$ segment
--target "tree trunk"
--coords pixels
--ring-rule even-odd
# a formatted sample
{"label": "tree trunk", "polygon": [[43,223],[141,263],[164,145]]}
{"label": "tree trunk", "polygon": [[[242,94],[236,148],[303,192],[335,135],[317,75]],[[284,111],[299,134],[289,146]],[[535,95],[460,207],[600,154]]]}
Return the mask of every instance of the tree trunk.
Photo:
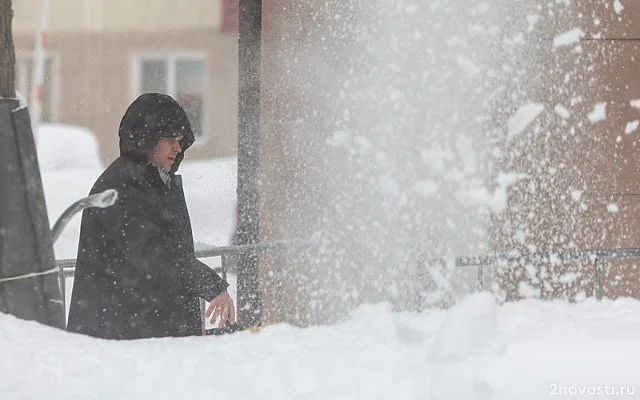
{"label": "tree trunk", "polygon": [[13,15],[12,4],[12,0],[0,0],[0,98],[15,98],[15,55],[12,34],[12,19]]}

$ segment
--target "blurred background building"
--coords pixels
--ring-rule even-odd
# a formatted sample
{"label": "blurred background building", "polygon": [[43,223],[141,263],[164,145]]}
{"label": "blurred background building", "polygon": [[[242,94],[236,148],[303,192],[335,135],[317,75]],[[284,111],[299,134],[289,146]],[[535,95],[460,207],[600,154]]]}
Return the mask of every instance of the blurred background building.
{"label": "blurred background building", "polygon": [[[238,0],[91,0],[51,0],[49,23],[46,28],[45,80],[41,93],[42,121],[82,126],[95,133],[100,146],[101,157],[106,164],[118,156],[117,132],[120,119],[128,105],[141,93],[152,91],[167,93],[175,97],[186,110],[197,138],[196,143],[189,154],[189,158],[215,158],[235,155],[237,146],[237,100],[238,52],[237,48],[238,16]],[[36,33],[40,19],[41,0],[14,1],[14,38],[16,50],[16,69],[17,91],[27,99],[30,92]]]}

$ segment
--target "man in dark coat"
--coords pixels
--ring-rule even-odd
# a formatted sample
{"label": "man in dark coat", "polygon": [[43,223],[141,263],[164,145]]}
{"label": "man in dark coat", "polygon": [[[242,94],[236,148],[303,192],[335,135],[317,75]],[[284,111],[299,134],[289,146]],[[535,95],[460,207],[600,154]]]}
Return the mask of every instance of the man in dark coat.
{"label": "man in dark coat", "polygon": [[199,297],[211,302],[206,315],[213,314],[212,322],[220,316],[220,325],[235,322],[235,312],[232,300],[226,290],[228,284],[211,269],[195,257],[191,227],[180,176],[175,174],[187,148],[193,144],[194,138],[186,113],[174,99],[164,94],[149,93],[139,96],[127,109],[119,126],[120,156],[102,174],[91,189],[92,194],[111,188],[118,190],[118,200],[113,206],[103,209],[93,208],[83,211],[76,269],[67,327],[68,331],[109,339],[130,339],[155,337],[201,335],[203,330]]}

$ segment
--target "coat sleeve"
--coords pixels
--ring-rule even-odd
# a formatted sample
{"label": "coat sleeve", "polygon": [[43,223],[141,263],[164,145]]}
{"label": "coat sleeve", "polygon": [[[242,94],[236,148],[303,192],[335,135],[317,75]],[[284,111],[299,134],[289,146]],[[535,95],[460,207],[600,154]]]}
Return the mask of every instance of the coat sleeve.
{"label": "coat sleeve", "polygon": [[180,279],[182,283],[183,291],[186,295],[190,295],[202,298],[209,301],[227,289],[228,283],[224,280],[214,271],[204,263],[193,256],[193,261],[189,267],[181,269]]}

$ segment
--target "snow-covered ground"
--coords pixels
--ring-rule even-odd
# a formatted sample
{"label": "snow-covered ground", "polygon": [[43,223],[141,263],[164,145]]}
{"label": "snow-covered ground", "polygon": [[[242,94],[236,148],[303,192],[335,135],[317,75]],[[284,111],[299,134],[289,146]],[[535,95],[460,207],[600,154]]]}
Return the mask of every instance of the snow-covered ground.
{"label": "snow-covered ground", "polygon": [[[175,399],[179,398],[248,399],[525,399],[569,398],[574,399],[640,398],[640,300],[597,301],[590,299],[578,304],[532,300],[498,306],[489,293],[477,293],[464,298],[451,310],[433,310],[416,313],[397,313],[384,304],[361,306],[346,321],[335,325],[299,328],[283,324],[264,327],[259,333],[243,332],[223,337],[166,338],[123,342],[101,340],[68,333],[0,314],[0,399]],[[224,246],[231,232],[235,194],[235,159],[197,162],[184,161],[182,170],[196,241]],[[39,133],[40,148],[55,150],[39,154],[45,192],[51,223],[74,200],[85,195],[102,167],[91,157],[82,160],[71,157],[70,153],[96,151],[90,136],[64,127],[53,127],[54,137]],[[74,258],[80,219],[78,215],[55,246],[56,258]],[[63,133],[75,136],[73,145],[43,145],[47,140],[57,142]]]}
{"label": "snow-covered ground", "polygon": [[0,365],[0,392],[5,399],[186,399],[194,398],[239,399],[505,399],[513,400],[560,398],[583,399],[637,398],[640,394],[640,377],[637,363],[640,358],[640,303],[636,301],[601,302],[587,301],[581,304],[547,303],[536,300],[494,308],[484,295],[475,295],[453,310],[418,313],[392,313],[384,304],[359,308],[350,320],[330,327],[297,328],[286,325],[265,327],[259,333],[243,332],[225,337],[198,337],[178,339],[154,339],[131,342],[104,341],[67,333],[9,316],[0,316],[0,347],[3,361]]}

